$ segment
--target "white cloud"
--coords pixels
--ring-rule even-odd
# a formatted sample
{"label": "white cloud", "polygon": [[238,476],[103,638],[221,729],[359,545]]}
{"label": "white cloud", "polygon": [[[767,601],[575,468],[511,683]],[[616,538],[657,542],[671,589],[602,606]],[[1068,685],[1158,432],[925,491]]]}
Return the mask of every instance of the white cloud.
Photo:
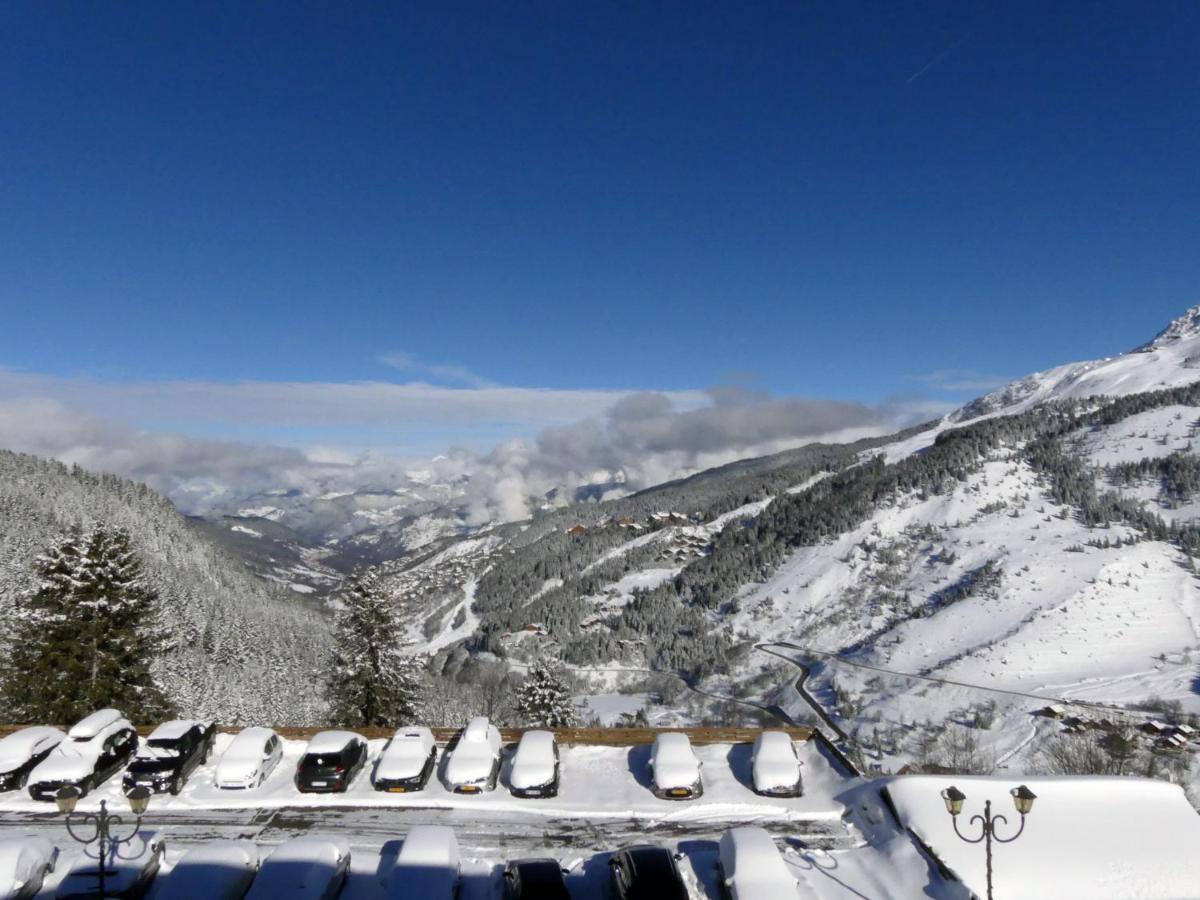
{"label": "white cloud", "polygon": [[412,354],[404,351],[395,351],[380,356],[378,361],[391,368],[423,377],[431,377],[437,380],[475,388],[484,388],[497,387],[496,383],[480,376],[460,365],[448,364],[430,364],[422,361]]}
{"label": "white cloud", "polygon": [[912,380],[917,381],[934,390],[961,392],[967,391],[985,393],[995,390],[1010,383],[1013,379],[1009,377],[984,374],[968,369],[939,369],[925,374],[909,376]]}

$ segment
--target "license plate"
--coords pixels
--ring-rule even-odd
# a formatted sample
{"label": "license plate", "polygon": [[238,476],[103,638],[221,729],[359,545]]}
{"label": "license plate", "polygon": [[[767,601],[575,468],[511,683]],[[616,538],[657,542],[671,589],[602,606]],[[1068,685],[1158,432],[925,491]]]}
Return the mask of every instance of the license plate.
{"label": "license plate", "polygon": [[315,781],[311,782],[311,787],[323,787],[327,786],[327,782],[323,781]]}
{"label": "license plate", "polygon": [[467,785],[460,788],[460,792],[465,793],[478,793],[480,789],[476,786],[472,785]]}
{"label": "license plate", "polygon": [[389,788],[389,792],[396,793],[403,793],[407,792],[408,788],[401,786],[396,786]]}
{"label": "license plate", "polygon": [[690,793],[687,789],[677,788],[673,789],[669,792],[671,796],[682,797],[689,796]]}

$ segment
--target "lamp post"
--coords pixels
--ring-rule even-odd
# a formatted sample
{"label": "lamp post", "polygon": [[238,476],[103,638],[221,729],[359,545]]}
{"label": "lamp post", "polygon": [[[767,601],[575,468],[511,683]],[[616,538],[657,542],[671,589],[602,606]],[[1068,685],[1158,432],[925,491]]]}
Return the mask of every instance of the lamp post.
{"label": "lamp post", "polygon": [[992,815],[990,799],[985,801],[983,815],[977,814],[971,817],[971,825],[979,821],[981,828],[979,837],[968,837],[959,830],[958,817],[962,810],[966,795],[952,785],[941,792],[947,810],[952,818],[954,830],[958,837],[968,843],[985,843],[987,900],[993,900],[992,869],[992,842],[1009,843],[1016,840],[1022,833],[1025,826],[1025,817],[1032,809],[1036,796],[1025,784],[1015,788],[1009,792],[1013,799],[1014,807],[1021,817],[1020,824],[1015,833],[1008,837],[1000,837],[995,830],[998,822],[1007,826],[1007,818],[1002,814]]}
{"label": "lamp post", "polygon": [[[125,824],[121,815],[108,813],[106,800],[100,800],[99,813],[76,813],[75,808],[80,795],[79,788],[67,784],[56,793],[56,803],[59,812],[66,816],[65,823],[68,832],[73,839],[85,845],[98,843],[99,858],[98,875],[98,896],[105,899],[105,869],[108,849],[131,840],[140,830],[143,815],[148,807],[151,794],[148,788],[141,786],[134,787],[127,795],[131,811],[136,815],[136,821],[128,834],[122,836],[116,832]],[[93,829],[90,835],[76,833],[76,827]]]}

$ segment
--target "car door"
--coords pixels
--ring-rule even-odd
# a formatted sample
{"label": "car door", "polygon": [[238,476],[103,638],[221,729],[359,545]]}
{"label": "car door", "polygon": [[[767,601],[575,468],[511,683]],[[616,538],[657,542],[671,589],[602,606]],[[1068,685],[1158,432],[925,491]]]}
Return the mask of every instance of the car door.
{"label": "car door", "polygon": [[264,779],[271,774],[278,765],[281,760],[282,752],[281,742],[277,735],[273,735],[268,739],[267,748],[264,756],[263,771],[263,775]]}

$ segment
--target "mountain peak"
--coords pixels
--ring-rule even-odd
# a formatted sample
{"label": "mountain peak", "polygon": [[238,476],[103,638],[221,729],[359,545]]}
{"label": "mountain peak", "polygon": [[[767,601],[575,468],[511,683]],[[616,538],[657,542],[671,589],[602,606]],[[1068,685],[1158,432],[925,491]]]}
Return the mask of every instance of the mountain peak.
{"label": "mountain peak", "polygon": [[1182,315],[1175,319],[1151,341],[1136,348],[1133,352],[1147,352],[1182,340],[1200,335],[1200,305],[1195,305],[1190,308]]}

